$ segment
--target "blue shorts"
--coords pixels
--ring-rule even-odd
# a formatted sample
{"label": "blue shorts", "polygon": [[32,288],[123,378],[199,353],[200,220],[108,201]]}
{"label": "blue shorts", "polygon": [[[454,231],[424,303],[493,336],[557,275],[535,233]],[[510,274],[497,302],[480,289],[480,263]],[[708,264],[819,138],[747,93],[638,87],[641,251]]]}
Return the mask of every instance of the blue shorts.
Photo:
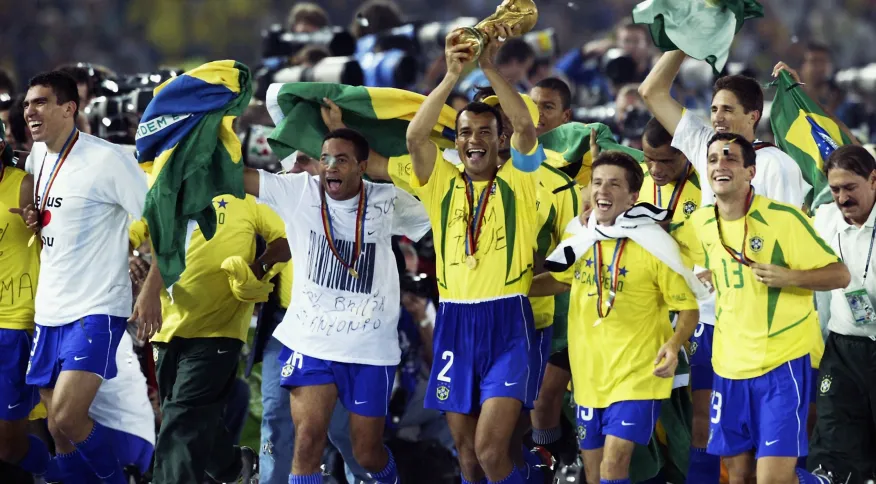
{"label": "blue shorts", "polygon": [[808,355],[785,363],[764,375],[752,379],[732,380],[715,375],[710,416],[710,434],[707,450],[709,454],[730,457],[755,449],[757,458],[768,457],[802,457],[808,454],[807,420],[812,389],[814,383],[810,357]]}
{"label": "blue shorts", "polygon": [[599,409],[577,406],[577,430],[579,446],[583,450],[594,450],[604,447],[606,435],[610,435],[642,445],[647,445],[655,428],[661,407],[661,402],[657,400],[633,400],[613,403],[606,408]]}
{"label": "blue shorts", "polygon": [[530,356],[530,365],[532,378],[529,384],[529,390],[534,395],[533,400],[537,400],[545,373],[546,366],[548,362],[551,352],[553,333],[553,326],[549,326],[535,331],[534,343],[531,347]]}
{"label": "blue shorts", "polygon": [[117,375],[116,354],[121,338],[127,327],[127,318],[104,315],[90,315],[62,326],[44,326],[37,324],[33,339],[33,346],[27,373],[27,383],[42,388],[54,388],[61,371],[83,371],[96,374],[105,379],[112,379]]}
{"label": "blue shorts", "polygon": [[24,330],[0,329],[0,420],[9,421],[14,421],[26,418],[39,402],[40,398],[37,387],[27,384],[25,378],[31,346],[31,337],[29,332]]}
{"label": "blue shorts", "polygon": [[529,300],[521,295],[495,300],[473,303],[440,302],[433,342],[434,358],[424,404],[426,408],[463,414],[475,414],[487,399],[499,397],[513,398],[521,401],[524,408],[531,409],[535,398],[534,384],[536,369],[530,367],[534,342],[534,321]]}
{"label": "blue shorts", "polygon": [[154,446],[147,441],[135,435],[117,430],[112,429],[114,449],[119,462],[124,467],[131,465],[136,466],[143,475],[149,470],[154,452]]}
{"label": "blue shorts", "polygon": [[347,410],[358,415],[369,417],[386,417],[395,375],[396,366],[382,366],[335,362],[312,357],[294,351],[284,346],[279,353],[278,359],[282,364],[280,384],[283,388],[290,389],[297,387],[333,384],[337,387],[339,400]]}
{"label": "blue shorts", "polygon": [[706,390],[712,390],[714,376],[714,372],[712,364],[712,351],[714,335],[714,326],[700,322],[690,340],[691,387],[691,391]]}

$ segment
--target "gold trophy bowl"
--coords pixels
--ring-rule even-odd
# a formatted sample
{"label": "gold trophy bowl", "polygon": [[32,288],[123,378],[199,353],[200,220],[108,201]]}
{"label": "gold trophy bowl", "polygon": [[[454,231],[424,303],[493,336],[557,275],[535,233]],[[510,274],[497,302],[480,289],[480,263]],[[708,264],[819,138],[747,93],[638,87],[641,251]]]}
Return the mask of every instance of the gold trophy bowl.
{"label": "gold trophy bowl", "polygon": [[504,0],[497,8],[495,13],[484,19],[473,27],[464,27],[457,30],[463,33],[457,37],[455,44],[471,43],[474,49],[473,55],[474,59],[478,58],[486,45],[490,40],[490,36],[486,33],[487,27],[499,24],[503,24],[509,28],[521,25],[521,35],[527,33],[533,29],[538,19],[538,12],[534,0]]}

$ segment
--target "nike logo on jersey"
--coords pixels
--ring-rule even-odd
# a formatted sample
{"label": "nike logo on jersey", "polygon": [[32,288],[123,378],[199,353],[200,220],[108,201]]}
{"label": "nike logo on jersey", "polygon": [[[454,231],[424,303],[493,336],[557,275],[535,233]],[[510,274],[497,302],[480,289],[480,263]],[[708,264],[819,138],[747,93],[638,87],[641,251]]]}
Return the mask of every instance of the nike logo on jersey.
{"label": "nike logo on jersey", "polygon": [[504,384],[506,387],[510,387],[515,385],[519,383],[517,382],[512,383],[506,382],[504,382]]}
{"label": "nike logo on jersey", "polygon": [[21,403],[17,403],[19,404],[12,405],[8,405],[8,409],[10,410],[15,408],[21,405]]}
{"label": "nike logo on jersey", "polygon": [[778,440],[764,442],[766,446],[770,446],[778,442],[780,440],[776,439]]}
{"label": "nike logo on jersey", "polygon": [[217,353],[221,355],[221,354],[225,354],[229,352],[229,350],[221,351],[223,350],[218,350]]}
{"label": "nike logo on jersey", "polygon": [[80,361],[84,359],[86,359],[89,357],[87,356],[83,357],[74,357],[74,361]]}
{"label": "nike logo on jersey", "polygon": [[622,421],[622,426],[632,426],[637,425],[634,423],[629,423],[625,421]]}
{"label": "nike logo on jersey", "polygon": [[356,400],[355,402],[354,400],[355,405],[359,405],[367,403],[367,401],[361,401],[361,402]]}

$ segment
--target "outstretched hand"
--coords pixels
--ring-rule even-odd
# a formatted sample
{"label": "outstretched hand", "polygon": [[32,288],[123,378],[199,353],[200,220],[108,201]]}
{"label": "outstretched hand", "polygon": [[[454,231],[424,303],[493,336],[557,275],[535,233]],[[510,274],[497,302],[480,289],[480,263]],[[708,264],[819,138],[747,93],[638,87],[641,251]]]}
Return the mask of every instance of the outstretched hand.
{"label": "outstretched hand", "polygon": [[472,61],[474,46],[467,42],[461,43],[456,43],[458,39],[462,34],[462,30],[454,30],[447,35],[445,42],[445,57],[448,73],[456,76],[460,76],[466,64]]}

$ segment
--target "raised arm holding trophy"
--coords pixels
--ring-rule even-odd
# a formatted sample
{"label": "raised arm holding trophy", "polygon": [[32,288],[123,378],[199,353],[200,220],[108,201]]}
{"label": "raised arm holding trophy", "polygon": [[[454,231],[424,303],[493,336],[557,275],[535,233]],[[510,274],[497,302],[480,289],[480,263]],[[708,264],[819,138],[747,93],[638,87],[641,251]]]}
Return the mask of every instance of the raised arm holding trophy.
{"label": "raised arm holding trophy", "polygon": [[474,60],[480,56],[484,47],[491,39],[490,32],[495,25],[502,24],[511,30],[520,25],[520,35],[526,34],[533,29],[538,19],[538,12],[534,0],[504,0],[497,8],[495,13],[484,19],[473,27],[461,27],[462,34],[457,37],[456,45],[467,43],[472,45],[474,50],[472,55]]}

